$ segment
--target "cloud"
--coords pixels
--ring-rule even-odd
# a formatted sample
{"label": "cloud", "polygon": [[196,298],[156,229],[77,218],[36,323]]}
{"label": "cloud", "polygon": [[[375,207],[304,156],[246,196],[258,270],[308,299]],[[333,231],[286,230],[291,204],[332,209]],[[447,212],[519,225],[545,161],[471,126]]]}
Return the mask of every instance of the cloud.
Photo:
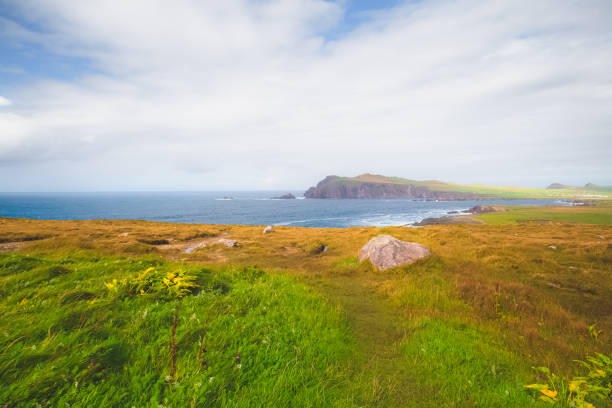
{"label": "cloud", "polygon": [[[69,82],[46,79],[12,89],[10,116],[0,116],[0,128],[10,130],[0,145],[0,165],[35,169],[40,166],[72,169],[72,173],[89,174],[88,183],[75,179],[76,188],[107,185],[106,174],[119,172],[125,189],[151,185],[161,188],[305,188],[327,174],[355,174],[367,171],[416,178],[438,178],[452,181],[534,185],[552,182],[605,182],[612,169],[612,125],[612,4],[608,1],[591,0],[579,5],[572,1],[544,0],[528,5],[509,0],[477,1],[426,0],[376,12],[341,36],[326,37],[344,21],[347,2],[281,0],[208,2],[176,1],[171,9],[156,1],[32,1],[11,3],[36,30],[27,28],[29,24],[5,23],[13,41],[42,45],[48,52],[88,59],[98,74],[84,74]],[[53,184],[53,170],[40,175]]]}
{"label": "cloud", "polygon": [[12,101],[4,97],[0,96],[0,107],[4,107],[12,105]]}

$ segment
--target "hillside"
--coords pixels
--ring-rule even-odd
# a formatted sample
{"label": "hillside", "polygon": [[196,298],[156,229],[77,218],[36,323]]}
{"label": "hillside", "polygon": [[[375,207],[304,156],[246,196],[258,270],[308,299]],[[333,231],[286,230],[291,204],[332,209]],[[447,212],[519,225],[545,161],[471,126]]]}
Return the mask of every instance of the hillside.
{"label": "hillside", "polygon": [[476,200],[484,198],[481,194],[470,192],[464,192],[452,189],[448,184],[434,181],[424,182],[367,174],[351,178],[335,176],[329,176],[304,193],[306,198],[346,199],[351,198],[361,199],[384,198],[411,198],[441,200]]}
{"label": "hillside", "polygon": [[[612,353],[612,216],[609,202],[592,207],[508,207],[506,212],[476,215],[488,224],[447,226],[328,229],[276,227],[274,232],[262,236],[262,226],[180,224],[115,220],[81,221],[42,221],[0,218],[0,401],[10,407],[60,406],[271,407],[505,407],[550,406],[537,390],[528,390],[523,385],[544,381],[530,367],[547,366],[563,379],[587,373],[576,361],[599,353]],[[356,259],[359,248],[379,233],[426,245],[434,255],[411,265],[380,271]],[[220,238],[238,240],[236,248],[215,243]],[[604,400],[591,399],[597,408],[611,406]]]}
{"label": "hillside", "polygon": [[366,173],[355,177],[328,176],[315,186],[308,189],[304,194],[306,198],[339,199],[350,198],[354,199],[373,198],[410,198],[440,200],[518,199],[585,199],[612,198],[612,188],[596,186],[589,184],[583,188],[573,187],[555,183],[547,188],[499,187],[495,186],[473,185],[464,185],[434,180],[419,181],[401,178],[370,174]]}
{"label": "hillside", "polygon": [[592,183],[587,183],[584,187],[584,189],[592,191],[603,192],[612,192],[612,186],[602,186],[596,185]]}

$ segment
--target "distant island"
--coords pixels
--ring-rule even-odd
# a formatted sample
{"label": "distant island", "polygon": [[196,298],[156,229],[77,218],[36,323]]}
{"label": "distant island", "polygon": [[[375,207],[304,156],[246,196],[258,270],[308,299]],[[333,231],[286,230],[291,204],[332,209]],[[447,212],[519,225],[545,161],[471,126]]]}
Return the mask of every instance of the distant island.
{"label": "distant island", "polygon": [[433,180],[420,181],[366,173],[355,177],[344,177],[333,175],[327,176],[315,186],[308,189],[304,194],[305,198],[314,199],[361,199],[408,198],[443,201],[499,199],[532,199],[536,198],[549,199],[575,199],[610,198],[612,191],[612,187],[595,185],[589,182],[583,187],[575,187],[557,183],[553,183],[546,188],[500,187],[479,185],[480,184],[465,185]]}
{"label": "distant island", "polygon": [[296,198],[292,193],[288,193],[280,196],[272,197],[270,198],[272,199],[296,199]]}

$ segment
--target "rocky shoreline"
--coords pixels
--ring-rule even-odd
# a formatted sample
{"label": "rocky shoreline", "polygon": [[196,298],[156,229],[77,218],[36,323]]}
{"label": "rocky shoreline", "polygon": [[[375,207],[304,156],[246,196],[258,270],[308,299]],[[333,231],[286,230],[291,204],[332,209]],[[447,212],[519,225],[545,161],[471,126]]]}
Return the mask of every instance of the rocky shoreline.
{"label": "rocky shoreline", "polygon": [[474,225],[485,224],[485,222],[473,216],[474,215],[507,211],[506,207],[500,206],[478,205],[469,209],[461,211],[464,215],[451,215],[454,214],[458,214],[458,211],[452,211],[448,213],[450,215],[434,218],[426,218],[417,223],[408,224],[408,226],[418,226],[441,225],[448,225],[465,224]]}

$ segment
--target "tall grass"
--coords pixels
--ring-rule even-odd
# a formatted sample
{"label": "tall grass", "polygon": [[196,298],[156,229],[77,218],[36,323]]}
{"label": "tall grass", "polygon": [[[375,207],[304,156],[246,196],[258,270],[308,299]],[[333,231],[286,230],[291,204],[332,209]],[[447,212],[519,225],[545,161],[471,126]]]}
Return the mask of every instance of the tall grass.
{"label": "tall grass", "polygon": [[[226,407],[335,406],[334,384],[345,379],[339,367],[350,351],[347,330],[341,313],[305,287],[286,277],[272,276],[257,268],[205,269],[152,259],[127,259],[89,256],[53,258],[0,255],[0,287],[4,295],[0,302],[0,402],[19,407],[50,406],[90,407],[95,406],[179,407],[194,406]],[[148,268],[155,268],[167,274],[181,267],[197,278],[198,287],[180,299],[155,292],[128,294],[109,290],[103,283],[137,276]]]}

